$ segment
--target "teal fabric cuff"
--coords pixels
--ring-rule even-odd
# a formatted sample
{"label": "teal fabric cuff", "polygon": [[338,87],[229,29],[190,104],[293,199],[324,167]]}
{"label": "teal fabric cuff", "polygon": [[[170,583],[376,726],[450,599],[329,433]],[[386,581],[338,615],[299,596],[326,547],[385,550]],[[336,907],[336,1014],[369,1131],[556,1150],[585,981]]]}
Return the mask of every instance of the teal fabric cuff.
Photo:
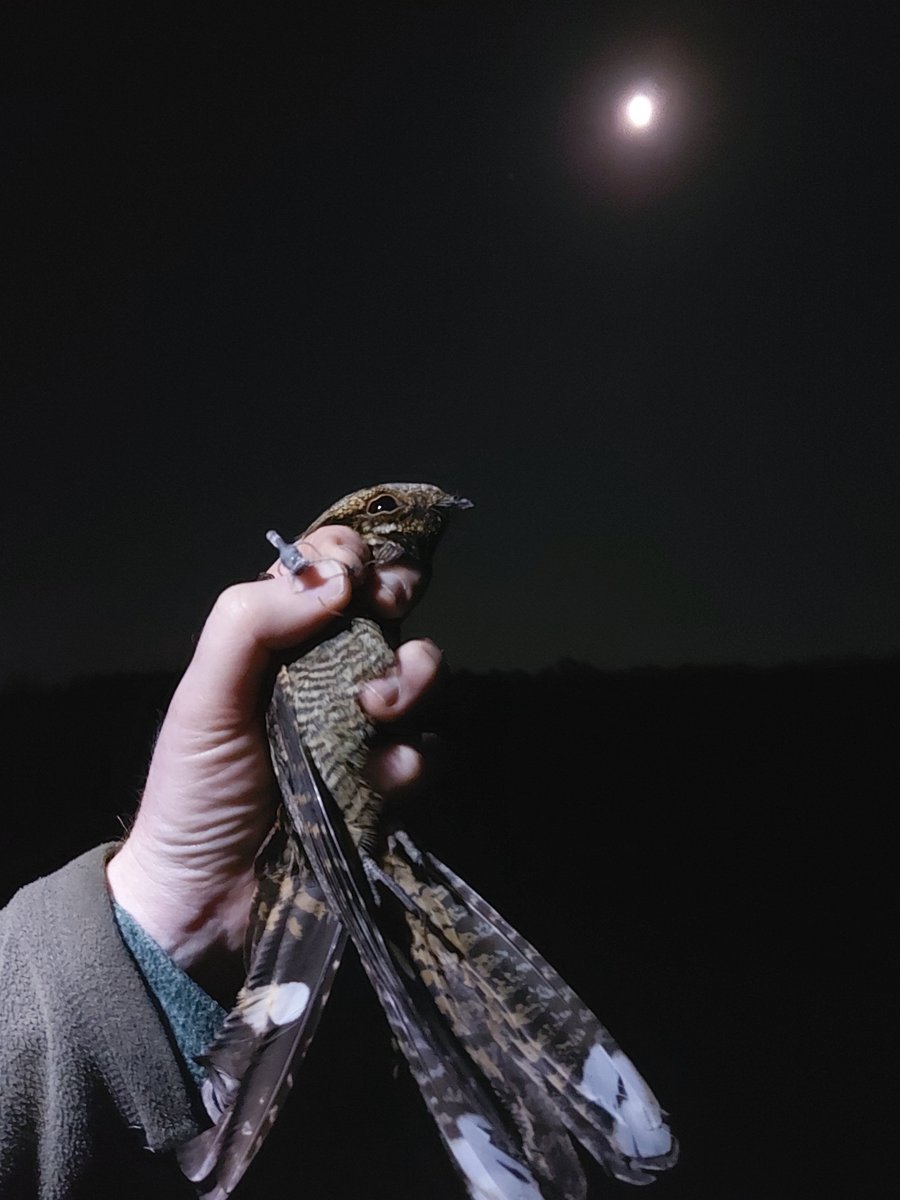
{"label": "teal fabric cuff", "polygon": [[177,965],[169,956],[117,902],[113,901],[114,914],[122,936],[166,1018],[175,1042],[192,1076],[199,1085],[206,1079],[206,1070],[195,1061],[195,1056],[201,1054],[213,1040],[226,1016],[226,1011]]}

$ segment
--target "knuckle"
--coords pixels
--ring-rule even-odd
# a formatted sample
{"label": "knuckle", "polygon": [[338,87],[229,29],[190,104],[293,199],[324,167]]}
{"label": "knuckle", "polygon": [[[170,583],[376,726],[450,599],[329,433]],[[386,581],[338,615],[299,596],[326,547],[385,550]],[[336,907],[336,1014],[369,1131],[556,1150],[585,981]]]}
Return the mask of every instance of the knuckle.
{"label": "knuckle", "polygon": [[255,607],[252,602],[249,589],[256,585],[236,584],[224,590],[217,599],[213,607],[211,618],[215,623],[237,630],[244,630],[255,622]]}
{"label": "knuckle", "polygon": [[368,552],[368,547],[360,535],[347,526],[335,525],[324,526],[310,534],[306,541],[314,545],[319,553],[341,551],[362,557]]}

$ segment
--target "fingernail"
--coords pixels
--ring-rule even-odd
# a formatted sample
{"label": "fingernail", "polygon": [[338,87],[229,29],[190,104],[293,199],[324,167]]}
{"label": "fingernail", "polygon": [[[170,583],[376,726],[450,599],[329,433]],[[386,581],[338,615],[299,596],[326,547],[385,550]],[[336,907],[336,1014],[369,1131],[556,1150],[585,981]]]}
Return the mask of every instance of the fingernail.
{"label": "fingernail", "polygon": [[408,579],[388,569],[381,569],[379,573],[379,582],[391,592],[398,606],[407,604],[411,600],[411,596]]}
{"label": "fingernail", "polygon": [[421,639],[423,648],[429,655],[435,663],[440,663],[443,658],[443,653],[439,647],[429,638]]}
{"label": "fingernail", "polygon": [[316,562],[316,570],[321,579],[328,579],[338,576],[342,576],[346,574],[346,569],[343,564],[335,559],[323,559]]}
{"label": "fingernail", "polygon": [[326,600],[336,599],[342,597],[344,593],[346,585],[346,575],[342,570],[338,569],[333,573],[325,577],[318,589],[318,593],[321,599]]}
{"label": "fingernail", "polygon": [[400,690],[398,681],[394,675],[389,674],[369,681],[363,685],[364,689],[374,694],[378,700],[387,706],[392,706],[398,700]]}

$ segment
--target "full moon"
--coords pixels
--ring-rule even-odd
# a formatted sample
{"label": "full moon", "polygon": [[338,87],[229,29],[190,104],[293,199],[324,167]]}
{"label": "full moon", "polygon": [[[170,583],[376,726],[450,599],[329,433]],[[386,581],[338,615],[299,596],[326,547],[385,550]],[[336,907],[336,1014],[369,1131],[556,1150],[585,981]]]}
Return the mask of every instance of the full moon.
{"label": "full moon", "polygon": [[649,125],[653,117],[654,107],[650,97],[643,93],[636,93],[628,101],[625,108],[625,114],[630,125],[635,128],[642,129]]}

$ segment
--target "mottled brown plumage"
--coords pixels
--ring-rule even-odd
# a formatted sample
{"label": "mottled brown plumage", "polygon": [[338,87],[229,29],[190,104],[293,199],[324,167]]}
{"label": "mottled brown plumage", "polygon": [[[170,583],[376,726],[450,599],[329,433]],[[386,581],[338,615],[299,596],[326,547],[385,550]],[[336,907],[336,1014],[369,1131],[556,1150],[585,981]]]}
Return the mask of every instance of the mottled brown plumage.
{"label": "mottled brown plumage", "polygon": [[[612,1038],[541,956],[478,895],[434,857],[420,850],[403,830],[383,825],[381,798],[365,782],[363,767],[374,729],[355,699],[360,685],[384,672],[394,658],[381,627],[367,615],[352,613],[336,621],[326,637],[279,671],[269,715],[271,752],[283,799],[278,822],[260,858],[260,885],[251,929],[249,974],[237,1003],[205,1060],[211,1078],[204,1091],[215,1126],[184,1149],[181,1163],[203,1195],[218,1200],[233,1191],[269,1128],[316,1028],[347,938],[351,938],[446,1146],[473,1200],[580,1200],[586,1187],[573,1138],[618,1178],[642,1184],[676,1160],[676,1147],[652,1094]],[[469,504],[429,484],[386,484],[351,494],[327,509],[302,536],[326,524],[347,523],[369,543],[376,564],[408,557],[427,574],[448,514]],[[272,535],[292,571],[305,567],[297,553]]]}

